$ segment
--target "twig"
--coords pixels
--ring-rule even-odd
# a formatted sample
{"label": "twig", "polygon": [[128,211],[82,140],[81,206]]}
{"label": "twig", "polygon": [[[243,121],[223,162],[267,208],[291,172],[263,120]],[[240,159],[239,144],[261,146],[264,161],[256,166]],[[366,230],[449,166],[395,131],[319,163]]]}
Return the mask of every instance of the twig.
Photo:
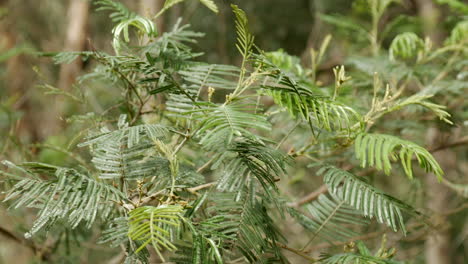
{"label": "twig", "polygon": [[287,204],[289,205],[287,206],[294,207],[298,207],[302,205],[310,202],[317,199],[320,195],[327,192],[328,190],[326,185],[322,185],[316,190],[307,195],[295,202]]}
{"label": "twig", "polygon": [[181,142],[176,148],[173,153],[173,155],[174,155],[179,152],[183,145],[185,144],[189,137],[189,135],[185,135],[182,141]]}
{"label": "twig", "polygon": [[346,241],[339,241],[331,243],[327,242],[317,244],[310,248],[303,251],[305,253],[310,253],[319,250],[331,247],[347,245],[350,241],[365,240],[367,240],[375,238],[380,236],[388,231],[389,230],[380,230],[382,231],[377,231],[369,233],[364,235],[358,236],[351,238]]}
{"label": "twig", "polygon": [[201,172],[209,166],[214,159],[216,157],[213,157],[200,167],[197,169],[197,173],[200,173]]}
{"label": "twig", "polygon": [[449,148],[456,147],[463,145],[468,144],[468,136],[465,136],[460,139],[450,143],[443,145],[435,147],[430,148],[429,151],[433,153],[435,152]]}
{"label": "twig", "polygon": [[188,191],[192,193],[196,193],[199,190],[206,189],[204,188],[209,188],[213,186],[218,183],[215,181],[213,182],[208,183],[193,187],[189,188],[187,188],[187,192]]}
{"label": "twig", "polygon": [[46,148],[65,154],[76,161],[83,166],[89,170],[92,170],[90,166],[80,157],[66,150],[56,146],[49,144],[43,144],[40,143],[33,145],[40,148]]}
{"label": "twig", "polygon": [[[387,232],[388,232],[388,228],[383,230],[377,231],[358,236],[357,236],[350,238],[346,241],[325,242],[323,243],[317,244],[312,247],[308,249],[303,251],[303,252],[307,254],[317,250],[319,250],[331,247],[342,246],[347,244],[351,241],[364,240],[369,240],[378,237]],[[423,222],[417,222],[419,223],[415,223],[412,225],[408,226],[408,231],[413,230],[417,228],[425,225],[425,223]]]}
{"label": "twig", "polygon": [[302,122],[300,121],[296,123],[287,133],[281,140],[277,145],[275,148],[275,149],[279,149],[279,148],[286,140],[299,125]]}
{"label": "twig", "polygon": [[314,263],[318,261],[316,259],[309,256],[305,253],[302,251],[292,248],[288,247],[288,246],[278,242],[276,242],[276,245],[284,249],[294,253],[295,254],[300,256],[310,261],[310,263]]}
{"label": "twig", "polygon": [[0,226],[0,235],[2,235],[18,243],[27,247],[33,251],[36,255],[39,251],[39,250],[32,242],[25,239],[26,238],[19,237],[14,234],[8,230]]}
{"label": "twig", "polygon": [[459,207],[455,208],[443,213],[440,214],[442,215],[450,215],[455,214],[468,208],[468,202],[463,204]]}

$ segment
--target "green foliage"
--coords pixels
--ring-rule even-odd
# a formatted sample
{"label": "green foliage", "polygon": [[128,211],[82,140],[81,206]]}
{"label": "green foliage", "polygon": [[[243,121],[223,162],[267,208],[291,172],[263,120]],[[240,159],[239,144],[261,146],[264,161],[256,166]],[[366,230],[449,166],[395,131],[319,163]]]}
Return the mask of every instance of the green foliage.
{"label": "green foliage", "polygon": [[134,18],[138,15],[126,8],[126,6],[119,2],[116,2],[112,0],[99,0],[94,3],[99,6],[96,9],[96,11],[107,11],[107,10],[111,11],[110,17],[113,22],[118,23]]}
{"label": "green foliage", "polygon": [[242,190],[245,184],[249,182],[249,175],[253,175],[268,193],[270,188],[277,190],[275,182],[279,176],[281,176],[286,173],[286,166],[289,160],[290,159],[280,152],[267,147],[263,144],[254,140],[245,140],[243,141],[236,141],[229,147],[229,151],[236,153],[236,156],[226,165],[224,174],[219,181],[218,188],[229,191]]}
{"label": "green foliage", "polygon": [[[98,181],[89,175],[83,174],[73,169],[65,168],[39,163],[23,163],[20,167],[9,163],[4,163],[32,177],[20,180],[9,192],[3,201],[15,200],[10,207],[14,208],[25,207],[39,208],[38,217],[35,221],[31,229],[27,234],[28,238],[33,235],[41,229],[45,227],[49,228],[59,220],[63,220],[67,222],[71,228],[75,228],[83,221],[89,229],[97,217],[104,220],[109,217],[113,213],[110,205],[112,201],[116,201],[123,198],[124,194],[111,186]],[[43,180],[38,177],[37,174],[45,174],[53,178],[49,180]]]}
{"label": "green foliage", "polygon": [[317,235],[329,241],[338,240],[346,240],[351,237],[359,235],[359,233],[344,226],[346,225],[353,226],[360,226],[368,224],[366,220],[362,218],[358,212],[348,205],[336,195],[329,196],[325,195],[320,195],[317,200],[305,206],[307,212],[311,217],[308,216],[293,208],[288,209],[290,214],[305,228],[313,233],[312,240]]}
{"label": "green foliage", "polygon": [[168,133],[168,129],[160,125],[142,125],[129,127],[125,120],[125,115],[120,117],[119,126],[119,130],[113,131],[109,131],[105,128],[98,134],[92,136],[78,146],[90,146],[93,157],[92,161],[94,165],[100,172],[99,177],[102,179],[138,179],[146,177],[154,176],[158,170],[167,166],[165,160],[159,157],[154,157],[155,148],[153,142],[166,137]]}
{"label": "green foliage", "polygon": [[441,181],[443,172],[439,165],[430,153],[425,149],[412,142],[406,141],[390,135],[376,134],[362,133],[357,136],[355,143],[355,152],[356,156],[361,162],[361,167],[374,166],[379,170],[384,170],[385,174],[389,174],[391,169],[391,159],[396,160],[399,158],[406,174],[411,179],[413,178],[412,163],[413,154],[415,156],[422,168],[423,168],[428,172],[433,172]]}
{"label": "green foliage", "polygon": [[[181,3],[185,1],[186,0],[166,0],[164,3],[163,7],[158,13],[153,16],[156,18],[158,17],[175,5]],[[214,1],[212,0],[197,0],[208,8],[215,13],[218,13],[218,7]]]}
{"label": "green foliage", "polygon": [[343,131],[350,133],[352,128],[359,129],[361,118],[357,111],[328,97],[313,91],[307,83],[302,82],[295,76],[282,70],[271,62],[266,58],[262,58],[261,64],[261,70],[268,76],[263,82],[261,87],[267,90],[265,93],[273,98],[276,104],[287,109],[291,116],[295,117],[299,116],[311,124],[313,124],[320,129],[324,129],[328,131],[334,131],[338,132]]}
{"label": "green foliage", "polygon": [[417,35],[411,32],[407,32],[399,35],[394,38],[390,46],[389,53],[390,59],[393,60],[400,58],[404,60],[409,59],[416,58],[418,55],[418,53],[424,50],[424,41],[420,39]]}
{"label": "green foliage", "polygon": [[128,235],[130,239],[141,242],[141,245],[134,251],[137,253],[146,247],[150,243],[164,262],[164,258],[161,253],[161,249],[174,250],[177,248],[171,243],[172,229],[178,228],[180,224],[180,214],[184,209],[179,205],[161,205],[157,207],[145,206],[139,207],[131,211],[130,211],[128,220],[129,224]]}
{"label": "green foliage", "polygon": [[348,172],[332,166],[325,166],[317,173],[324,176],[324,182],[329,188],[330,192],[334,194],[349,205],[362,213],[366,217],[373,218],[375,217],[379,223],[385,224],[390,227],[395,231],[399,228],[406,232],[402,211],[403,210],[413,213],[418,213],[408,205],[386,194],[352,174]]}
{"label": "green foliage", "polygon": [[[283,51],[265,52],[255,45],[246,13],[237,6],[232,4],[237,35],[236,46],[242,57],[241,66],[200,62],[200,54],[191,49],[204,34],[192,31],[179,20],[168,32],[155,32],[154,21],[136,14],[117,2],[100,0],[98,10],[108,10],[115,25],[113,32],[113,45],[116,55],[100,51],[53,53],[56,63],[69,63],[80,57],[92,63],[93,70],[81,77],[78,84],[85,85],[100,82],[96,94],[62,92],[49,85],[49,92],[64,95],[82,104],[85,111],[67,120],[82,121],[79,133],[70,140],[69,148],[55,148],[70,157],[69,169],[41,163],[6,164],[11,168],[0,173],[13,183],[5,198],[12,208],[36,207],[38,216],[28,234],[33,235],[43,228],[52,233],[60,223],[68,232],[82,226],[91,232],[102,231],[101,242],[121,249],[127,263],[148,263],[152,246],[161,261],[169,260],[178,263],[290,263],[283,251],[287,250],[311,262],[334,263],[399,263],[392,259],[395,252],[382,247],[375,255],[361,242],[342,253],[331,254],[334,250],[326,251],[319,260],[308,256],[307,247],[315,240],[350,242],[365,232],[381,232],[386,227],[405,236],[409,225],[404,224],[420,214],[413,206],[386,194],[387,189],[401,197],[399,177],[392,177],[396,186],[386,186],[385,191],[375,188],[373,181],[380,176],[361,177],[374,170],[359,170],[353,151],[362,167],[373,167],[390,175],[393,162],[399,159],[406,175],[413,179],[413,161],[417,160],[424,171],[433,173],[448,186],[464,195],[465,187],[442,179],[443,171],[428,150],[412,142],[392,135],[415,129],[426,131],[430,116],[408,116],[410,110],[425,108],[424,114],[435,116],[448,126],[462,119],[442,105],[448,100],[439,93],[445,87],[454,93],[463,94],[466,62],[460,55],[465,53],[466,22],[458,23],[442,48],[434,50],[430,43],[409,32],[398,35],[391,41],[385,42],[393,28],[392,24],[380,27],[384,14],[394,1],[364,1],[372,21],[361,26],[354,19],[327,15],[320,16],[325,21],[351,30],[370,43],[372,56],[354,56],[347,61],[351,67],[339,66],[326,70],[330,81],[322,81],[321,63],[326,62],[331,36],[327,36],[317,50],[311,49],[311,67],[302,66],[299,59]],[[293,202],[303,189],[316,188],[315,182],[304,177],[314,173],[322,179],[327,192]],[[301,250],[289,247],[298,243],[287,233],[300,226],[309,233],[303,235],[308,242]],[[163,12],[184,0],[167,0],[158,14],[153,14],[156,21]],[[199,0],[215,13],[219,10],[213,0]],[[95,107],[102,93],[112,94],[103,101],[104,107]],[[131,29],[136,29],[138,40],[131,43]],[[318,169],[305,166],[312,163],[325,165]],[[446,55],[451,55],[448,67],[444,65]],[[391,43],[388,51],[382,43]]]}
{"label": "green foliage", "polygon": [[[253,105],[247,104],[241,104],[237,103],[235,104],[221,105],[209,104],[199,110],[194,110],[196,114],[195,116],[201,118],[201,126],[197,133],[203,136],[200,141],[209,150],[215,147],[219,147],[219,143],[225,146],[229,145],[235,137],[258,138],[258,137],[247,129],[256,129],[260,131],[269,131],[271,126],[264,116],[254,114],[246,111]],[[223,142],[218,141],[223,140]]]}
{"label": "green foliage", "polygon": [[207,210],[208,215],[213,216],[200,224],[206,234],[215,234],[214,237],[225,238],[225,250],[237,249],[249,262],[268,263],[267,255],[272,254],[277,258],[281,258],[281,252],[276,244],[281,238],[279,233],[265,207],[261,202],[251,196],[255,194],[250,190],[240,197],[235,193],[231,193],[215,194]]}
{"label": "green foliage", "polygon": [[382,242],[382,246],[377,253],[373,255],[370,251],[362,241],[357,241],[356,245],[354,242],[346,248],[349,252],[333,255],[323,254],[320,259],[321,263],[332,264],[344,264],[348,263],[371,264],[398,264],[403,262],[393,260],[393,256],[395,252],[395,248],[389,249],[385,249],[385,237]]}
{"label": "green foliage", "polygon": [[468,15],[468,5],[458,0],[437,0],[437,3],[442,4],[448,5],[452,10],[459,12],[466,15],[467,13]]}
{"label": "green foliage", "polygon": [[231,6],[236,17],[236,29],[238,38],[236,46],[240,53],[243,57],[244,61],[248,60],[252,54],[252,48],[254,44],[254,36],[250,32],[248,28],[248,20],[246,15],[244,11],[240,9],[237,5],[231,5]]}
{"label": "green foliage", "polygon": [[450,36],[447,40],[447,43],[453,45],[462,45],[467,43],[468,41],[468,21],[462,21],[457,24],[451,32]]}

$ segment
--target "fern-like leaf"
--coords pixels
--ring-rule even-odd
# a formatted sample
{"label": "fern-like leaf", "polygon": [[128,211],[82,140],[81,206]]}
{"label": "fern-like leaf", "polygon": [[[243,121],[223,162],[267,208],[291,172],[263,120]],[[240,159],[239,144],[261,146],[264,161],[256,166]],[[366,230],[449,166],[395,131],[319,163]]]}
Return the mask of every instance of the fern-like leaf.
{"label": "fern-like leaf", "polygon": [[252,54],[252,48],[254,44],[254,36],[250,32],[248,28],[248,20],[246,15],[244,11],[237,6],[238,5],[230,4],[236,17],[236,22],[235,20],[237,35],[238,36],[236,46],[240,53],[243,57],[244,62],[250,58]]}
{"label": "fern-like leaf", "polygon": [[396,60],[399,58],[404,60],[413,58],[417,57],[420,52],[424,50],[424,41],[418,37],[415,33],[409,32],[405,32],[395,37],[392,42],[390,46],[389,55],[391,60]]}
{"label": "fern-like leaf", "polygon": [[173,239],[172,230],[177,229],[180,224],[180,214],[183,210],[183,207],[179,205],[161,205],[157,207],[145,206],[137,208],[129,212],[129,226],[128,235],[130,239],[141,242],[142,243],[136,252],[138,252],[145,248],[150,243],[163,261],[165,261],[160,250],[165,249],[172,251],[176,249],[176,246],[172,243]]}
{"label": "fern-like leaf", "polygon": [[219,10],[217,6],[213,0],[201,0],[199,1],[212,11],[216,13],[218,13]]}
{"label": "fern-like leaf", "polygon": [[127,179],[134,179],[158,175],[162,168],[167,166],[166,159],[154,157],[155,147],[154,142],[167,136],[168,132],[167,128],[163,126],[154,124],[149,124],[129,127],[121,117],[120,124],[120,129],[113,131],[104,130],[103,132],[88,138],[86,142],[79,144],[80,147],[87,146],[91,146],[91,151],[93,155],[92,161],[97,169],[101,170],[100,178],[107,179],[114,179],[118,178]]}
{"label": "fern-like leaf", "polygon": [[31,179],[27,178],[19,181],[7,195],[4,201],[15,200],[11,206],[18,209],[20,206],[39,208],[38,216],[27,236],[31,236],[42,228],[51,226],[59,220],[63,219],[69,224],[71,228],[75,228],[82,222],[86,223],[88,228],[95,222],[96,218],[106,219],[113,212],[113,207],[105,202],[116,201],[120,201],[125,195],[113,187],[72,169],[59,167],[51,165],[39,163],[24,163],[20,167],[30,173],[37,174],[42,173],[54,178],[50,180]]}
{"label": "fern-like leaf", "polygon": [[379,223],[385,224],[390,227],[395,231],[399,228],[403,230],[404,233],[406,233],[402,212],[405,211],[413,214],[417,213],[412,207],[397,199],[390,196],[375,188],[356,176],[348,172],[332,166],[324,166],[317,173],[324,176],[324,182],[328,187],[330,192],[337,196],[340,199],[346,202],[346,204],[361,212],[366,217],[373,218],[375,217]]}
{"label": "fern-like leaf", "polygon": [[121,48],[121,43],[120,36],[123,34],[125,42],[129,42],[129,27],[132,26],[139,30],[141,32],[150,36],[156,36],[157,32],[156,28],[151,20],[147,18],[141,16],[127,9],[123,4],[109,0],[101,0],[96,2],[100,7],[96,10],[108,10],[112,11],[110,15],[111,19],[118,24],[112,29],[113,37],[113,46],[117,54]]}
{"label": "fern-like leaf", "polygon": [[282,238],[263,204],[254,198],[247,196],[243,196],[239,197],[237,193],[217,193],[212,196],[212,201],[208,203],[207,213],[213,217],[204,220],[201,224],[206,232],[224,240],[224,244],[223,248],[229,251],[237,249],[237,253],[241,254],[251,263],[270,263],[266,255],[271,254],[277,258],[281,258],[281,253],[276,243]]}
{"label": "fern-like leaf", "polygon": [[267,120],[265,116],[248,112],[250,105],[248,104],[233,103],[226,105],[219,105],[211,104],[199,110],[194,111],[197,118],[202,118],[201,124],[198,133],[203,135],[200,141],[200,143],[210,150],[215,148],[221,139],[224,146],[228,146],[232,142],[235,137],[259,138],[248,129],[255,129],[259,131],[268,131],[271,129],[271,125]]}
{"label": "fern-like leaf", "polygon": [[293,208],[288,209],[290,214],[306,229],[313,232],[313,237],[317,235],[329,241],[340,240],[345,240],[351,237],[354,237],[360,234],[343,225],[360,226],[368,224],[368,221],[362,218],[362,214],[346,203],[335,195],[320,195],[317,200],[305,206],[306,209],[310,216],[310,217]]}
{"label": "fern-like leaf", "polygon": [[286,171],[286,166],[290,160],[282,153],[276,150],[270,148],[259,142],[251,140],[245,140],[233,143],[228,149],[236,154],[226,166],[223,175],[219,181],[218,186],[219,189],[232,192],[242,190],[245,184],[249,182],[248,180],[249,176],[254,176],[268,193],[270,188],[276,190],[275,178],[283,175]]}
{"label": "fern-like leaf", "polygon": [[133,18],[137,16],[137,14],[131,11],[121,3],[120,2],[116,2],[112,0],[100,0],[95,2],[95,4],[99,6],[96,10],[97,11],[111,11],[110,17],[112,21],[117,23]]}
{"label": "fern-like leaf", "polygon": [[240,69],[237,67],[228,65],[210,64],[199,64],[187,68],[178,72],[181,74],[185,81],[189,82],[198,87],[198,88],[209,87],[216,89],[226,89],[231,90],[235,89],[237,84],[229,79],[237,78],[240,73]]}
{"label": "fern-like leaf", "polygon": [[399,158],[406,174],[410,179],[413,178],[412,163],[413,154],[414,155],[422,168],[423,168],[428,172],[433,172],[441,181],[443,173],[442,169],[432,155],[427,150],[412,142],[401,139],[390,135],[378,134],[360,133],[355,140],[355,152],[356,156],[361,162],[361,167],[374,166],[379,170],[384,170],[385,174],[389,174],[391,169],[391,159],[396,160]]}
{"label": "fern-like leaf", "polygon": [[305,86],[292,75],[285,72],[266,58],[259,58],[258,63],[261,63],[261,70],[269,76],[263,81],[262,88],[266,89],[266,94],[271,96],[278,105],[287,109],[290,114],[294,117],[301,117],[312,124],[313,122],[318,128],[330,131],[345,131],[349,134],[353,127],[360,128],[361,116],[353,109],[338,102],[334,101],[327,97],[311,91],[311,89]]}

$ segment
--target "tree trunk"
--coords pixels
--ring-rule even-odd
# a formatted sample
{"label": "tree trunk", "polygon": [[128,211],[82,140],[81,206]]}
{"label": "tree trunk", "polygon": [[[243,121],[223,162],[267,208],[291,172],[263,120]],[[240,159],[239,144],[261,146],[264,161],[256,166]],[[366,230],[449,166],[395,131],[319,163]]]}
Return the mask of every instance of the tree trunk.
{"label": "tree trunk", "polygon": [[[70,0],[68,12],[68,17],[69,19],[64,51],[83,51],[86,46],[87,28],[87,24],[89,13],[89,1],[85,0]],[[78,58],[70,64],[65,64],[61,66],[59,80],[59,88],[65,90],[69,90],[82,70],[82,60]]]}
{"label": "tree trunk", "polygon": [[[426,175],[425,183],[426,187],[426,207],[433,212],[432,221],[435,227],[429,234],[426,240],[425,247],[425,252],[426,264],[446,264],[453,263],[451,257],[452,246],[447,217],[442,215],[446,211],[449,209],[449,205],[450,189],[441,183],[439,183],[435,175],[431,174]],[[434,153],[434,157],[439,163],[446,174],[445,177],[449,178],[455,173],[457,159],[454,151],[450,149],[446,149]],[[430,128],[427,134],[427,139],[428,145],[440,145],[441,143],[442,133],[436,128]]]}
{"label": "tree trunk", "polygon": [[[427,175],[426,182],[427,208],[431,210],[434,214],[433,220],[435,225],[435,230],[428,235],[425,245],[425,256],[427,264],[439,264],[452,263],[450,251],[452,247],[451,239],[448,226],[446,226],[447,218],[441,214],[448,209],[450,190],[445,186],[437,181],[435,175]],[[435,45],[440,45],[443,39],[443,34],[439,27],[441,14],[432,0],[415,0],[419,15],[423,24],[423,29],[426,36],[430,38]],[[456,155],[452,150],[448,149],[434,153],[434,158],[438,161],[448,177],[454,172],[456,165]],[[430,128],[427,134],[427,145],[439,145],[443,134],[436,128]]]}
{"label": "tree trunk", "polygon": [[443,39],[443,33],[440,26],[440,22],[441,14],[440,10],[436,8],[433,0],[415,0],[416,5],[418,10],[419,17],[421,18],[423,28],[425,35],[429,37],[435,44],[440,44]]}
{"label": "tree trunk", "polygon": [[[159,12],[163,7],[165,1],[163,0],[140,0],[140,11],[139,11],[141,15],[151,18]],[[160,16],[155,23],[159,34],[161,34],[165,29],[165,25],[164,16]]]}

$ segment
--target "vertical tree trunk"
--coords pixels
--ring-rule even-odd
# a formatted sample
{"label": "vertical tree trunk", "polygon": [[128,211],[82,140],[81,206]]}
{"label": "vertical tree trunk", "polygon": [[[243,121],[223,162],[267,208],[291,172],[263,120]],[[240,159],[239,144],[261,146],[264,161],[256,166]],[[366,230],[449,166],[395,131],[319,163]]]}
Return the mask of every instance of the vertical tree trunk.
{"label": "vertical tree trunk", "polygon": [[[89,0],[70,0],[68,15],[69,20],[66,34],[65,51],[80,51],[84,50],[86,46],[87,28],[87,24],[89,13]],[[79,58],[69,64],[65,64],[61,66],[59,80],[59,88],[65,90],[69,90],[77,77],[80,73],[82,68],[82,60]]]}
{"label": "vertical tree trunk", "polygon": [[[148,17],[152,17],[156,14],[162,9],[164,4],[164,0],[140,0],[139,5],[139,11],[141,15]],[[162,102],[162,98],[159,94],[158,97],[152,96],[146,102],[142,108],[142,112],[150,112],[155,110]],[[164,16],[160,16],[157,20],[156,23],[158,34],[162,34],[165,29],[165,25]],[[156,121],[155,119],[157,115],[153,114],[147,114],[143,116],[143,122],[148,123],[152,123]],[[152,259],[157,258],[158,255],[152,254]],[[150,40],[146,38],[142,40],[144,43]]]}
{"label": "vertical tree trunk", "polygon": [[[425,182],[426,188],[426,207],[433,212],[432,221],[436,228],[430,232],[425,243],[425,254],[426,264],[446,264],[453,263],[451,258],[452,240],[449,231],[448,221],[446,217],[441,214],[449,209],[449,203],[450,191],[446,186],[441,183],[439,183],[435,175],[431,174],[426,176]],[[455,173],[456,163],[457,162],[455,151],[448,149],[435,152],[434,156],[446,173],[445,177],[451,178],[451,174]],[[427,134],[427,143],[433,145],[440,145],[441,144],[442,133],[436,128],[430,128]]]}
{"label": "vertical tree trunk", "polygon": [[228,6],[224,4],[220,4],[220,8],[218,16],[218,44],[217,46],[219,55],[223,64],[229,64],[230,62],[228,51],[228,41],[227,43],[228,30],[227,26],[228,12],[229,11]]}
{"label": "vertical tree trunk", "polygon": [[[447,218],[441,215],[448,208],[449,191],[447,187],[437,181],[434,175],[427,175],[426,180],[427,207],[434,212],[434,220],[436,227],[429,235],[426,240],[425,247],[425,256],[427,264],[439,264],[452,263],[450,251],[452,247],[450,234],[448,228],[443,224],[447,223]],[[440,45],[443,38],[443,34],[439,27],[441,15],[440,10],[436,8],[434,1],[430,0],[415,0],[419,15],[422,22],[425,35],[430,38],[435,45]],[[456,158],[454,152],[450,150],[444,150],[434,154],[434,156],[444,170],[447,176],[454,172]],[[427,134],[427,145],[433,145],[439,143],[442,133],[436,128],[431,128]]]}
{"label": "vertical tree trunk", "polygon": [[[65,41],[63,51],[81,51],[85,50],[87,38],[87,23],[89,15],[89,0],[70,0],[67,13],[68,23],[66,30]],[[68,64],[62,64],[60,70],[58,82],[58,88],[65,91],[70,91],[77,78],[82,71],[83,63],[81,58],[77,58],[72,62]],[[60,116],[66,111],[66,103],[59,96],[58,100],[54,101],[49,110],[50,114],[45,117],[47,125],[48,134],[55,134],[59,132],[62,127],[62,124]]]}
{"label": "vertical tree trunk", "polygon": [[439,9],[437,9],[433,0],[415,0],[415,1],[422,24],[425,35],[429,37],[434,43],[439,44],[442,42],[443,37],[443,33],[441,30],[440,23],[441,13]]}
{"label": "vertical tree trunk", "polygon": [[[165,0],[140,0],[140,14],[147,17],[152,17],[160,11],[163,7]],[[165,23],[164,18],[165,17],[161,16],[157,19],[156,23],[157,29],[159,33],[160,33],[164,32],[165,28]]]}

